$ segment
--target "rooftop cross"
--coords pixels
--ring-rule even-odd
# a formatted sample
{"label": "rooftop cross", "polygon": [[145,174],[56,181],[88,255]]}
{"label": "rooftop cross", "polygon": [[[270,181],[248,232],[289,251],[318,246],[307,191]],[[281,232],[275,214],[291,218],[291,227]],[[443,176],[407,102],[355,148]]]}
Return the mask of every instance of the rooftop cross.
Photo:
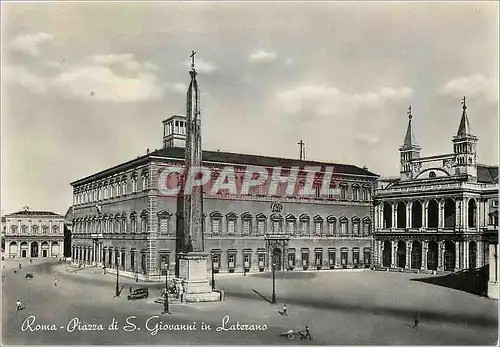
{"label": "rooftop cross", "polygon": [[196,53],[193,49],[191,56],[190,54],[191,60],[191,67],[194,71],[195,61],[195,55]]}
{"label": "rooftop cross", "polygon": [[411,118],[412,120],[412,112],[411,114],[412,107],[413,106],[409,105],[407,114],[410,120]]}
{"label": "rooftop cross", "polygon": [[302,160],[304,159],[303,156],[303,148],[305,144],[301,139],[299,143],[297,143],[300,147],[300,153],[299,157],[301,161]]}
{"label": "rooftop cross", "polygon": [[466,105],[466,97],[464,96],[462,100],[462,106],[463,110],[466,110],[467,106]]}

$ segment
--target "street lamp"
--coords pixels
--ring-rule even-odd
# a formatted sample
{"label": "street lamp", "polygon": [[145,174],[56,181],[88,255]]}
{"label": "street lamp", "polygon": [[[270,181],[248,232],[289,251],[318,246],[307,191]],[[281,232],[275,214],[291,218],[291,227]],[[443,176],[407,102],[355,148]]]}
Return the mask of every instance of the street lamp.
{"label": "street lamp", "polygon": [[212,279],[212,291],[215,291],[215,279],[214,262],[214,256],[212,253],[212,267],[211,271]]}
{"label": "street lamp", "polygon": [[169,310],[169,306],[168,287],[168,272],[169,270],[168,261],[165,261],[166,278],[165,281],[165,289],[164,306],[164,310],[163,314],[171,314],[171,312]]}
{"label": "street lamp", "polygon": [[276,264],[275,259],[273,259],[272,268],[273,287],[272,298],[272,303],[275,304],[276,304],[276,297],[275,284],[275,280]]}
{"label": "street lamp", "polygon": [[116,258],[116,263],[117,261],[116,268],[117,269],[116,276],[116,297],[118,297],[120,296],[119,283],[119,265],[120,257],[119,254]]}

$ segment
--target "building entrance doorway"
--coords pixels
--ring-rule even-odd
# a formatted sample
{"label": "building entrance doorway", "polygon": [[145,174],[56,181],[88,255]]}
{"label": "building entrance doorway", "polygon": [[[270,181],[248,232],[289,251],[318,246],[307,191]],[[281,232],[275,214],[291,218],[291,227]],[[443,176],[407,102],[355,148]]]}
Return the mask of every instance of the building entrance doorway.
{"label": "building entrance doorway", "polygon": [[281,271],[282,269],[282,252],[280,248],[277,247],[273,249],[272,257],[272,262],[275,266],[276,271]]}
{"label": "building entrance doorway", "polygon": [[39,250],[38,243],[36,242],[32,242],[31,245],[31,257],[38,257],[39,255]]}

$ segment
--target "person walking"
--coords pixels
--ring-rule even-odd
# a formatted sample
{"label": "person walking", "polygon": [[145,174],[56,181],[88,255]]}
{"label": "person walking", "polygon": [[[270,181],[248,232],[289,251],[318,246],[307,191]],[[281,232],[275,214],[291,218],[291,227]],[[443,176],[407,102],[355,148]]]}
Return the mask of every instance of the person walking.
{"label": "person walking", "polygon": [[283,316],[288,316],[287,309],[287,307],[285,303],[283,306]]}
{"label": "person walking", "polygon": [[18,299],[16,303],[17,311],[20,311],[22,308],[22,304],[20,300]]}
{"label": "person walking", "polygon": [[413,328],[418,328],[419,320],[417,316],[415,316],[414,319],[414,323]]}
{"label": "person walking", "polygon": [[179,284],[179,289],[178,293],[181,303],[185,302],[184,301],[184,289],[182,285],[183,284]]}
{"label": "person walking", "polygon": [[56,288],[58,284],[58,280],[55,278],[54,277],[53,283]]}
{"label": "person walking", "polygon": [[312,340],[312,337],[308,326],[306,326],[305,331],[306,333],[304,338],[309,338],[309,340]]}

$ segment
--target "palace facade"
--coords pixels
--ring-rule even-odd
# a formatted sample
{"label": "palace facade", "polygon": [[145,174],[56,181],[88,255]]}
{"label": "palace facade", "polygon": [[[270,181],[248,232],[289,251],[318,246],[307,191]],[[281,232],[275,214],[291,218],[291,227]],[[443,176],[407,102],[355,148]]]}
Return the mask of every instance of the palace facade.
{"label": "palace facade", "polygon": [[56,258],[63,257],[64,245],[64,217],[55,213],[47,211],[31,211],[26,206],[23,210],[5,216],[5,258]]}
{"label": "palace facade", "polygon": [[[400,177],[393,179],[381,179],[374,195],[376,222],[374,237],[374,261],[376,267],[404,271],[455,271],[478,268],[486,265],[491,257],[488,253],[494,251],[496,259],[497,246],[498,220],[495,216],[498,206],[498,166],[481,165],[476,162],[476,149],[477,137],[471,132],[464,98],[460,123],[456,136],[452,137],[453,153],[424,157],[420,155],[421,147],[417,144],[412,128],[412,115],[409,111],[409,121],[403,145],[399,148],[401,160]],[[494,278],[496,283],[498,276],[498,265],[496,261],[491,265],[496,274]]]}
{"label": "palace facade", "polygon": [[[222,190],[215,192],[204,188],[203,210],[204,214],[203,231],[205,251],[210,253],[214,270],[222,272],[254,272],[269,269],[274,258],[278,270],[330,269],[339,268],[365,268],[371,264],[373,216],[372,194],[378,175],[355,166],[215,151],[203,151],[203,166],[211,169],[210,187],[222,170],[234,169],[238,191]],[[157,281],[165,272],[165,265],[173,270],[179,248],[179,241],[183,226],[182,195],[164,196],[160,190],[161,171],[169,167],[184,167],[185,119],[180,116],[174,116],[164,121],[163,148],[127,162],[73,182],[74,194],[72,240],[72,257],[74,262],[91,265],[106,265],[110,270],[118,266],[122,275]],[[262,184],[251,188],[248,194],[239,193],[247,166],[263,167],[270,172],[277,167],[283,167],[283,177],[291,173],[285,168],[300,167],[298,190],[304,185],[308,167],[334,167],[327,195],[320,195],[320,184],[316,180],[313,196],[285,195],[286,183],[279,183],[275,194],[267,194],[272,175]]]}

